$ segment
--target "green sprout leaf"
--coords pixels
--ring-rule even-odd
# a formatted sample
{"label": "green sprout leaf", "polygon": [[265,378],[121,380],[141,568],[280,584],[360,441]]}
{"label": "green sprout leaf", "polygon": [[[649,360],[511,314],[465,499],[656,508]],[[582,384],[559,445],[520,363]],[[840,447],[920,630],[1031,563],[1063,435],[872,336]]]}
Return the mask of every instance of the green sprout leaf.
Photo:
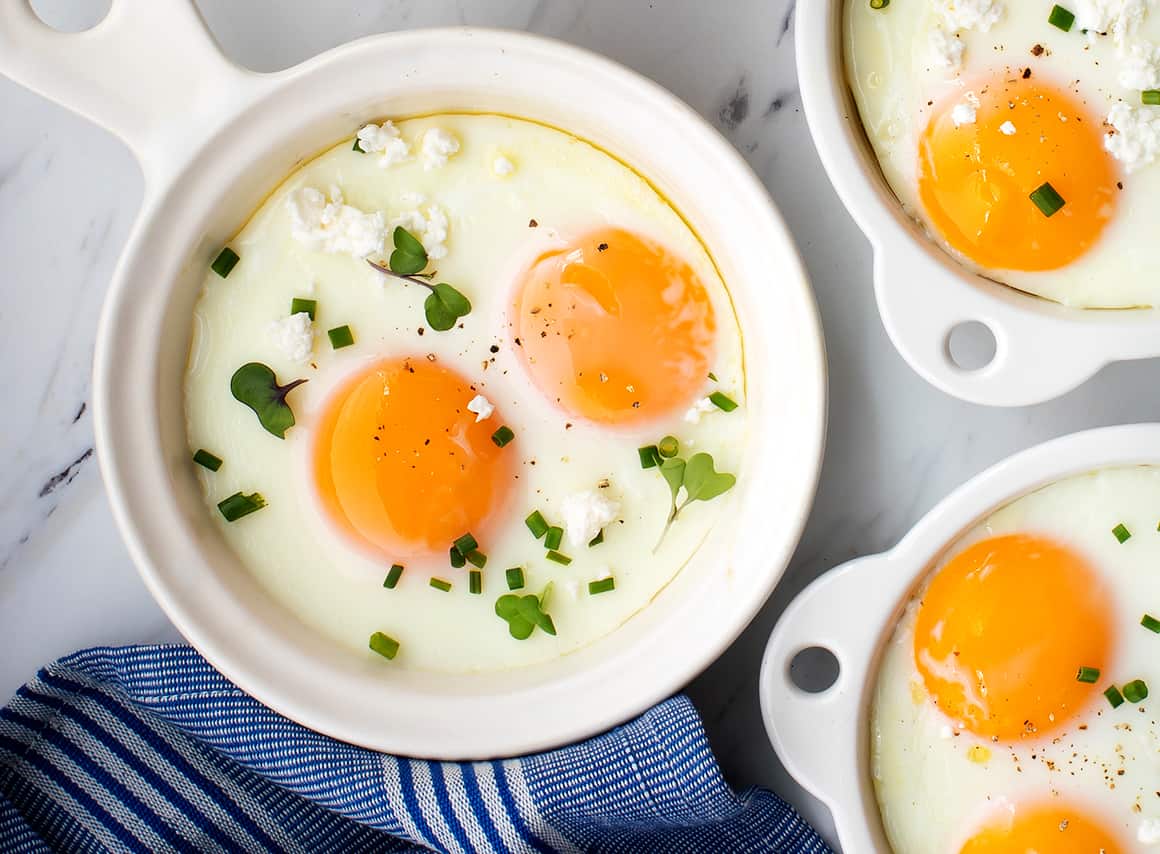
{"label": "green sprout leaf", "polygon": [[286,430],[295,424],[295,417],[286,399],[289,392],[308,380],[300,378],[286,385],[279,385],[274,371],[264,364],[253,362],[242,366],[233,375],[230,385],[233,396],[255,412],[263,428],[279,438],[284,439]]}
{"label": "green sprout leaf", "polygon": [[[732,473],[716,472],[711,454],[702,452],[694,455],[687,461],[675,456],[664,460],[659,467],[662,475],[669,486],[671,494],[670,512],[654,551],[659,548],[666,534],[683,509],[693,501],[709,501],[728,491],[735,485],[736,479]],[[684,500],[679,500],[682,489],[684,494]]]}
{"label": "green sprout leaf", "polygon": [[400,226],[393,231],[394,248],[386,265],[368,258],[367,263],[382,274],[420,285],[430,291],[424,303],[425,315],[428,323],[435,331],[446,331],[452,329],[460,318],[470,313],[472,309],[470,301],[459,291],[448,283],[431,284],[436,272],[424,273],[429,258],[421,242],[410,232]]}
{"label": "green sprout leaf", "polygon": [[393,233],[394,249],[389,258],[389,267],[392,272],[405,276],[421,273],[428,264],[428,255],[421,242],[412,234],[401,226],[397,226]]}
{"label": "green sprout leaf", "polygon": [[434,285],[424,304],[426,318],[429,325],[436,331],[446,331],[454,327],[459,318],[468,315],[471,310],[471,302],[451,285],[444,283]]}
{"label": "green sprout leaf", "polygon": [[521,596],[517,594],[505,594],[498,599],[495,606],[496,615],[508,622],[510,635],[517,640],[524,640],[530,637],[536,627],[550,635],[556,635],[556,630],[552,619],[543,609],[541,598],[531,594]]}

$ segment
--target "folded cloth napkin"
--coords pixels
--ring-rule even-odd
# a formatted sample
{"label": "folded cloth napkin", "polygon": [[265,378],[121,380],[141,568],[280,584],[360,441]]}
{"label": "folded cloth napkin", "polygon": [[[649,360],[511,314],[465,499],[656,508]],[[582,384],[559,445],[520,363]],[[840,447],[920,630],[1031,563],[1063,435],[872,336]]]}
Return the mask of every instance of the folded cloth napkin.
{"label": "folded cloth napkin", "polygon": [[84,649],[45,668],[0,711],[0,851],[374,851],[517,852],[530,851],[667,852],[828,852],[826,845],[792,809],[772,793],[754,787],[737,796],[725,784],[709,748],[698,715],[686,697],[674,697],[631,722],[581,744],[507,761],[444,763],[402,759],[337,742],[278,715],[236,688],[188,646]]}

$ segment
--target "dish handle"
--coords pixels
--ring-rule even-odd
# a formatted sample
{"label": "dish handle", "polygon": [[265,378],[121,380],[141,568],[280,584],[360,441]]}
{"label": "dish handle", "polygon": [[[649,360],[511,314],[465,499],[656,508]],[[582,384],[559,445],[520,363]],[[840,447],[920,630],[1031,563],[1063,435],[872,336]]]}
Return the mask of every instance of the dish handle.
{"label": "dish handle", "polygon": [[107,16],[93,28],[79,33],[62,33],[41,22],[28,0],[0,1],[0,74],[84,116],[120,137],[140,160],[148,183],[222,122],[248,93],[247,82],[261,77],[238,67],[223,56],[191,0],[113,0]]}

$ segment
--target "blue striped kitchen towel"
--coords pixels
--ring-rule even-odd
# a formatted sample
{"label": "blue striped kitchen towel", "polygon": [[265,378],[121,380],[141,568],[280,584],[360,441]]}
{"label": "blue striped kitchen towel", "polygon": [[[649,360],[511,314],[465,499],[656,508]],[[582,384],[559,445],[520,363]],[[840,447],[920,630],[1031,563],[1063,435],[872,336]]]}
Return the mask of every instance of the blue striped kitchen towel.
{"label": "blue striped kitchen towel", "polygon": [[508,761],[444,763],[402,759],[337,742],[283,718],[243,693],[187,646],[85,649],[46,667],[0,711],[0,851],[233,851],[650,852],[825,852],[830,850],[790,807],[770,792],[752,788],[738,796],[727,787],[710,751],[698,715],[685,697],[672,698],[631,722],[581,744]]}

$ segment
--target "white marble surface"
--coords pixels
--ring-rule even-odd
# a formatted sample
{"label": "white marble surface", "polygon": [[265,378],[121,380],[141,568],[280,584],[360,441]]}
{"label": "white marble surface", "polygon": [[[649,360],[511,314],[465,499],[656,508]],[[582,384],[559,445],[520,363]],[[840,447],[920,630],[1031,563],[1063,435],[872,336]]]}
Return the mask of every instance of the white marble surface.
{"label": "white marble surface", "polygon": [[[656,79],[693,105],[742,151],[772,192],[798,241],[817,292],[829,349],[831,417],[828,452],[816,505],[807,532],[780,589],[738,643],[690,688],[727,776],[737,786],[758,783],[775,788],[829,832],[824,810],[792,784],[768,746],[759,717],[755,678],[765,640],[780,610],[809,579],[851,557],[887,548],[944,493],[991,463],[1035,442],[1083,427],[1160,418],[1160,366],[1150,362],[1113,366],[1063,400],[1030,408],[996,412],[960,403],[923,384],[893,352],[877,316],[870,289],[870,250],[831,190],[809,139],[794,79],[792,0],[654,0],[329,0],[197,0],[227,54],[261,71],[285,67],[356,37],[394,29],[456,23],[529,29],[598,50]],[[175,640],[177,635],[141,585],[114,528],[91,449],[89,372],[97,315],[106,285],[140,201],[141,179],[132,157],[117,141],[67,112],[0,78],[0,255],[3,259],[0,322],[0,695],[8,696],[44,662],[81,646]],[[37,0],[37,5],[67,21],[83,21],[92,0]]]}

